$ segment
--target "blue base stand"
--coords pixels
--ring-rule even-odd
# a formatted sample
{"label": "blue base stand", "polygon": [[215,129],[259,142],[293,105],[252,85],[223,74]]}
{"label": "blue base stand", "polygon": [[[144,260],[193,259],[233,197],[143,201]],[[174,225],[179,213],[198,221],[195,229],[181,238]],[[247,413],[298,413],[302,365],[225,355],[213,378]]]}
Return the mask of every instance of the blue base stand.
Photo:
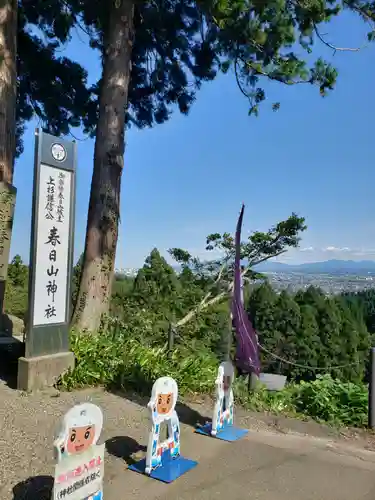
{"label": "blue base stand", "polygon": [[242,438],[248,433],[248,429],[243,429],[237,428],[231,425],[226,426],[218,432],[215,437],[211,435],[212,423],[208,423],[203,426],[197,428],[195,432],[204,435],[212,437],[218,439],[230,442],[238,441]]}
{"label": "blue base stand", "polygon": [[[162,460],[162,465],[151,471],[151,474],[146,474],[152,478],[167,483],[171,483],[184,474],[195,467],[198,463],[195,461],[185,458],[181,455],[175,458],[171,458],[169,450],[163,451]],[[145,475],[146,460],[144,459],[128,467],[131,470]]]}

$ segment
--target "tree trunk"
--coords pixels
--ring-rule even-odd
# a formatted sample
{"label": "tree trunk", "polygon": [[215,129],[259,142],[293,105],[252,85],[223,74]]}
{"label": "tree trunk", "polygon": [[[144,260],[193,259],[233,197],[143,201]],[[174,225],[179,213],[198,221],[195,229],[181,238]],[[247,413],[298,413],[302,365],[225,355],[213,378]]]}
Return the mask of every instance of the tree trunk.
{"label": "tree trunk", "polygon": [[12,184],[13,177],[15,150],[16,112],[17,82],[16,64],[17,36],[17,0],[0,0],[0,182],[3,181]]}
{"label": "tree trunk", "polygon": [[121,180],[124,158],[124,139],[125,117],[131,69],[131,59],[133,36],[134,1],[126,0],[112,0],[107,7],[111,9],[108,31],[106,35],[103,57],[103,74],[99,102],[99,118],[96,134],[93,175],[92,180],[81,281],[72,323],[78,329],[95,333],[99,328],[102,315],[108,311],[111,293],[118,234]]}

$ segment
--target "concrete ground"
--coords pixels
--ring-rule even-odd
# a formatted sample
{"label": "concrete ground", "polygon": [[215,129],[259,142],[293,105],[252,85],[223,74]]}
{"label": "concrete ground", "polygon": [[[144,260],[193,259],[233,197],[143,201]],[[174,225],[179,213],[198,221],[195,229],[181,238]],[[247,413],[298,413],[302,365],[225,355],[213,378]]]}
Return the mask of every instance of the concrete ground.
{"label": "concrete ground", "polygon": [[[75,403],[89,400],[102,407],[105,419],[102,439],[108,444],[105,466],[105,500],[141,499],[176,500],[213,499],[219,496],[233,500],[246,498],[260,500],[373,500],[375,493],[375,452],[365,449],[368,443],[365,439],[348,439],[315,424],[309,428],[315,436],[307,436],[296,432],[285,422],[250,414],[242,410],[237,410],[237,424],[250,429],[248,437],[236,443],[227,443],[194,434],[193,429],[197,421],[203,422],[211,412],[210,404],[181,404],[178,409],[182,425],[181,442],[183,456],[199,461],[197,467],[169,486],[127,470],[127,465],[143,456],[147,439],[148,415],[144,405],[146,401],[130,396],[131,399],[99,390],[88,390],[72,393],[45,392],[34,395],[26,395],[8,387],[4,382],[0,382],[0,500],[50,500],[53,470],[52,445],[55,427],[62,414]],[[296,423],[300,433],[305,431],[303,423]]]}

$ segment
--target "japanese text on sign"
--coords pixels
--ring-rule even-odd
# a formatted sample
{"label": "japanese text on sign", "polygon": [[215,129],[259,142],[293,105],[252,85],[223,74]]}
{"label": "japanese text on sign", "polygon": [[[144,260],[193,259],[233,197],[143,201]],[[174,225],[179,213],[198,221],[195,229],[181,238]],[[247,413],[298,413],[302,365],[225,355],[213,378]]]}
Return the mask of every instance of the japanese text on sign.
{"label": "japanese text on sign", "polygon": [[83,454],[85,457],[75,456],[71,456],[63,460],[57,465],[55,470],[54,493],[54,500],[82,500],[101,491],[102,491],[104,474],[104,445],[93,445],[88,453]]}
{"label": "japanese text on sign", "polygon": [[69,257],[69,239],[71,183],[72,179],[71,172],[42,164],[40,168],[39,189],[39,200],[37,209],[36,258],[35,281],[35,296],[33,316],[33,325],[40,325],[62,323],[66,322],[67,300],[67,290],[69,275],[68,271]]}

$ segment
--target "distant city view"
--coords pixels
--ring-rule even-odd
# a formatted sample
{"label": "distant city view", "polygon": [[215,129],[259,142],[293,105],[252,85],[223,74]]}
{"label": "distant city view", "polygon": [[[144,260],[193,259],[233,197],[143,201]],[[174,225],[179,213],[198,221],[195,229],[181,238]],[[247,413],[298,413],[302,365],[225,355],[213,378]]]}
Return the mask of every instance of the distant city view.
{"label": "distant city view", "polygon": [[[286,289],[291,292],[295,292],[301,289],[305,289],[311,286],[319,287],[328,294],[337,294],[347,291],[354,292],[368,289],[375,288],[375,261],[350,261],[331,260],[327,261],[296,265],[290,265],[282,263],[269,261],[257,266],[256,270],[265,275],[268,279],[271,285],[277,290]],[[116,274],[128,277],[133,277],[138,273],[138,268],[123,268],[115,270]]]}
{"label": "distant city view", "polygon": [[137,272],[138,272],[139,268],[115,268],[115,275],[120,276],[132,277],[136,276]]}
{"label": "distant city view", "polygon": [[295,292],[301,289],[306,289],[310,286],[319,287],[328,294],[338,294],[347,291],[354,292],[368,289],[375,288],[375,276],[345,275],[300,273],[290,272],[283,272],[279,273],[275,272],[265,273],[270,283],[276,290],[286,289],[291,292]]}
{"label": "distant city view", "polygon": [[267,276],[273,287],[278,290],[287,289],[292,292],[312,286],[319,287],[325,292],[329,294],[338,294],[345,291],[355,292],[372,288],[375,288],[375,261],[327,260],[327,261],[301,264],[299,265],[290,265],[283,263],[269,261],[257,266],[256,270]]}

